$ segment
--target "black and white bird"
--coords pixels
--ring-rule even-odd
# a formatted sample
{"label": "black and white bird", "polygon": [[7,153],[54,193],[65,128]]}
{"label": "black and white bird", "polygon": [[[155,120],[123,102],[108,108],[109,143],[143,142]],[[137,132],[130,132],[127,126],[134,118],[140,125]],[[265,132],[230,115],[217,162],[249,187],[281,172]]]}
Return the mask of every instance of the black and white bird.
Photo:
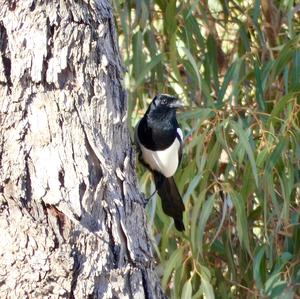
{"label": "black and white bird", "polygon": [[162,205],[163,211],[174,219],[175,226],[177,230],[182,231],[185,229],[183,222],[183,211],[185,210],[183,202],[173,177],[180,163],[182,155],[183,135],[176,118],[176,109],[182,107],[182,103],[174,97],[166,94],[158,94],[152,101],[143,117],[136,126],[135,133],[135,138],[138,149],[140,153],[139,157],[141,161],[153,174],[157,191],[162,201]]}

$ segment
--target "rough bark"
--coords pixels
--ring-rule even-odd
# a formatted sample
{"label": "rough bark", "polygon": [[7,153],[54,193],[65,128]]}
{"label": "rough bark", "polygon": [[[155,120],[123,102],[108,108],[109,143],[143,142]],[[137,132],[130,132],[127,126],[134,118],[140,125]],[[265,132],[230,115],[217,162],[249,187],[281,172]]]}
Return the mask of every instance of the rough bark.
{"label": "rough bark", "polygon": [[139,192],[133,163],[134,159],[126,121],[126,98],[121,81],[122,70],[117,46],[111,4],[105,0],[83,1],[64,0],[38,1],[31,0],[13,1],[0,0],[0,226],[0,298],[163,298],[158,280],[153,271],[154,263],[146,228],[146,220],[142,198]]}

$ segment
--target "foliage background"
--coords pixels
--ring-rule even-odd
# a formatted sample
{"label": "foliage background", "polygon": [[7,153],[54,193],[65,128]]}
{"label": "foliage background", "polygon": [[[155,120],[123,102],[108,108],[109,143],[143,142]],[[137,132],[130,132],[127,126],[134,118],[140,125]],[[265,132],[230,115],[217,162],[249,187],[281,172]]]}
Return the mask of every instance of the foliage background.
{"label": "foliage background", "polygon": [[[184,157],[176,179],[186,207],[184,218],[186,230],[183,234],[176,231],[172,221],[162,211],[160,200],[152,199],[148,205],[149,219],[153,234],[153,245],[156,251],[163,289],[172,298],[300,298],[300,166],[300,5],[295,1],[255,0],[251,1],[233,0],[222,1],[214,0],[122,0],[114,0],[115,15],[119,31],[119,44],[127,71],[124,79],[129,95],[129,111],[130,121],[133,126],[144,112],[151,98],[158,92],[177,94],[189,108],[178,115],[185,138]],[[141,167],[139,171],[141,187],[148,195],[154,190],[150,174]]]}

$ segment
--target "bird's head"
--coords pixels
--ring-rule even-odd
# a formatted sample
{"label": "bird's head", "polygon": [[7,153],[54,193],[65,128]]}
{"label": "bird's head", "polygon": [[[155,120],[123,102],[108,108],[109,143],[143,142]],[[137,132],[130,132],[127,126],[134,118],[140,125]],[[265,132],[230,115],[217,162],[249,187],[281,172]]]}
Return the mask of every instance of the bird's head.
{"label": "bird's head", "polygon": [[159,95],[155,96],[151,104],[152,108],[151,106],[152,109],[167,110],[174,110],[183,107],[183,106],[182,102],[175,97],[167,94],[157,94]]}

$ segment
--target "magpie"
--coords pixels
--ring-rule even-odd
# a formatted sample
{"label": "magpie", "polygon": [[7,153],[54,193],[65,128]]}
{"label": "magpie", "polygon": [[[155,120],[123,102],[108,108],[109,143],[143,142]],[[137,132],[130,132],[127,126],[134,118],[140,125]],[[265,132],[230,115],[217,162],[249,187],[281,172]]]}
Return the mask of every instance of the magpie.
{"label": "magpie", "polygon": [[163,94],[159,94],[154,97],[142,119],[137,124],[135,130],[135,140],[139,153],[139,158],[142,164],[148,168],[152,172],[157,191],[161,199],[164,213],[169,216],[173,217],[176,229],[180,231],[186,230],[183,223],[183,212],[185,209],[183,202],[173,177],[180,163],[182,155],[183,139],[183,135],[176,118],[176,109],[182,107],[181,102],[171,95]]}

